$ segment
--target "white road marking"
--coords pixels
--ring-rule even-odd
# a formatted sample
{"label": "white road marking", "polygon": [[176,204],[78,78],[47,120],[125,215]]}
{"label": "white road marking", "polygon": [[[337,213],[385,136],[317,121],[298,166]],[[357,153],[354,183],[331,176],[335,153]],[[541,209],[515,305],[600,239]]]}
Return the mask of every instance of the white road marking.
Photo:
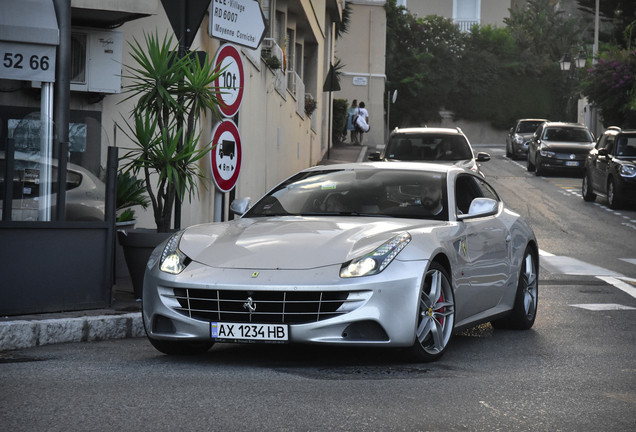
{"label": "white road marking", "polygon": [[607,283],[612,285],[628,294],[636,299],[636,287],[624,281],[636,282],[636,279],[626,278],[624,277],[620,280],[614,277],[596,276]]}
{"label": "white road marking", "polygon": [[634,258],[618,258],[621,260],[625,262],[627,262],[636,265],[636,259]]}
{"label": "white road marking", "polygon": [[617,304],[572,304],[568,306],[576,307],[588,310],[595,311],[621,310],[636,310],[636,308],[628,306]]}
{"label": "white road marking", "polygon": [[542,258],[540,265],[551,273],[556,274],[581,275],[596,276],[624,277],[619,273],[597,266],[570,257],[564,256],[547,255],[539,253]]}

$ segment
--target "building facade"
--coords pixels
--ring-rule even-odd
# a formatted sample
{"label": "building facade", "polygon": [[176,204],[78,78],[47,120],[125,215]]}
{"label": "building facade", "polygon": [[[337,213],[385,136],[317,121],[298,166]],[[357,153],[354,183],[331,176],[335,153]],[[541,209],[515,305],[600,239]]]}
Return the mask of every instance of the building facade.
{"label": "building facade", "polygon": [[386,77],[385,70],[386,48],[386,13],[384,7],[386,0],[347,0],[351,11],[349,30],[336,41],[336,57],[343,65],[340,78],[341,90],[333,94],[335,98],[347,99],[349,106],[354,99],[365,103],[369,116],[370,131],[364,134],[363,145],[375,146],[384,144],[385,126],[385,91]]}
{"label": "building facade", "polygon": [[[328,94],[323,92],[323,83],[334,56],[334,23],[341,20],[345,0],[259,0],[266,23],[266,33],[262,44],[255,50],[239,46],[245,73],[244,97],[239,112],[234,118],[240,133],[243,150],[241,170],[234,192],[236,196],[249,196],[256,199],[287,177],[301,169],[317,164],[326,152],[329,122]],[[129,44],[136,40],[143,42],[144,34],[156,32],[159,36],[175,34],[160,0],[119,1],[115,0],[72,0],[72,71],[70,100],[71,126],[77,133],[72,137],[68,161],[84,168],[103,180],[108,146],[130,147],[132,143],[120,129],[136,101],[122,91],[130,83],[126,77],[126,66],[134,66]],[[21,119],[40,111],[39,92],[42,84],[38,82],[0,79],[0,142],[10,136]],[[213,221],[218,213],[218,192],[214,183],[201,185],[199,199],[183,205],[182,226]],[[224,41],[209,36],[208,29],[210,14],[206,12],[190,49],[208,52],[211,60]],[[200,125],[201,145],[208,144],[216,122],[208,115]],[[136,211],[139,227],[154,227],[152,212],[140,209]],[[283,65],[281,69],[271,69],[264,60],[269,56],[278,57]],[[212,179],[210,160],[201,161],[201,169]],[[317,109],[309,115],[305,112],[305,102],[316,101]],[[54,0],[25,0],[50,3]]]}

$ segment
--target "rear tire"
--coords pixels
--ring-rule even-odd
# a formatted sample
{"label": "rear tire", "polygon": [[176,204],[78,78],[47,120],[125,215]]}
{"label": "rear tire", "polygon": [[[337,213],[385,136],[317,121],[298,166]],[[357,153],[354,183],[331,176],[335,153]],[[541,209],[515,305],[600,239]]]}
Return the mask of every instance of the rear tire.
{"label": "rear tire", "polygon": [[582,194],[584,201],[589,202],[595,201],[596,197],[596,194],[592,192],[591,184],[589,176],[589,172],[585,172],[583,177],[582,184]]}
{"label": "rear tire", "polygon": [[520,270],[518,285],[513,308],[509,316],[490,322],[493,327],[499,329],[513,329],[526,330],[532,327],[536,318],[538,302],[538,268],[537,261],[532,249],[528,246],[525,251],[523,261]]}
{"label": "rear tire", "polygon": [[415,331],[415,343],[409,350],[409,358],[419,362],[431,362],[436,361],[443,356],[452,337],[455,317],[455,306],[451,283],[446,271],[440,264],[433,262],[425,274],[423,285],[420,291],[417,325]]}

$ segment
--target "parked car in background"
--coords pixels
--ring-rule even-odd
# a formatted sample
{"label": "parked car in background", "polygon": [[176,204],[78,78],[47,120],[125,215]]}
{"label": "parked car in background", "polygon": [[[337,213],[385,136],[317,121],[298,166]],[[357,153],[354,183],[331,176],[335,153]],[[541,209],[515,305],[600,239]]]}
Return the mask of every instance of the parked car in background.
{"label": "parked car in background", "polygon": [[369,154],[368,159],[372,161],[413,161],[430,162],[463,168],[482,175],[478,163],[490,160],[490,154],[479,151],[476,158],[468,140],[460,128],[425,128],[397,128],[393,130],[383,152],[377,152]]}
{"label": "parked car in background", "polygon": [[584,175],[582,183],[582,193],[584,201],[594,201],[597,195],[602,195],[606,197],[610,208],[615,209],[619,208],[628,202],[636,202],[636,130],[623,130],[618,127],[609,127],[600,138],[595,148],[589,152],[584,167]]}
{"label": "parked car in background", "polygon": [[537,128],[543,123],[549,121],[545,119],[521,119],[516,122],[514,127],[510,129],[509,133],[506,138],[506,156],[511,159],[520,158],[526,158],[528,151],[528,144]]}
{"label": "parked car in background", "polygon": [[[89,171],[77,165],[68,162],[66,178],[66,221],[103,221],[105,213],[105,184]],[[41,203],[40,196],[40,174],[41,164],[39,154],[22,153],[16,151],[14,161],[12,216],[13,221],[38,221]],[[3,205],[4,192],[5,152],[0,150],[0,211]],[[52,190],[56,190],[58,168],[56,158],[51,163]],[[51,193],[51,214],[55,214],[57,194]]]}
{"label": "parked car in background", "polygon": [[527,170],[531,172],[535,171],[536,175],[542,175],[549,170],[555,170],[575,172],[581,174],[583,171],[586,158],[595,143],[593,135],[586,126],[577,123],[545,122],[540,125],[533,135],[528,145]]}
{"label": "parked car in background", "polygon": [[218,342],[307,343],[327,345],[405,348],[410,359],[424,362],[435,361],[445,353],[453,334],[487,321],[497,328],[526,330],[532,327],[537,313],[539,257],[537,240],[525,219],[507,208],[491,186],[478,174],[440,164],[379,162],[322,166],[305,169],[281,183],[251,207],[249,198],[236,199],[229,208],[241,218],[229,222],[195,225],[177,233],[153,251],[145,272],[142,310],[146,333],[154,348],[167,354],[201,354]]}

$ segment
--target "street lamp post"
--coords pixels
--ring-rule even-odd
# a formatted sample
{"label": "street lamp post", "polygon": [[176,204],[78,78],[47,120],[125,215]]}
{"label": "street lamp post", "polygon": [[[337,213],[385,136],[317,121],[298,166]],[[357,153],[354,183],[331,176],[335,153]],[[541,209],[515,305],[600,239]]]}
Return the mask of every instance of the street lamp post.
{"label": "street lamp post", "polygon": [[[585,67],[587,60],[587,54],[585,50],[580,50],[577,57],[573,59],[569,53],[564,54],[562,58],[559,61],[560,67],[562,71],[566,72],[565,80],[567,85],[568,99],[566,110],[566,114],[569,119],[571,117],[572,93],[572,86],[574,81],[578,81],[578,69]],[[575,67],[571,67],[573,63]]]}

